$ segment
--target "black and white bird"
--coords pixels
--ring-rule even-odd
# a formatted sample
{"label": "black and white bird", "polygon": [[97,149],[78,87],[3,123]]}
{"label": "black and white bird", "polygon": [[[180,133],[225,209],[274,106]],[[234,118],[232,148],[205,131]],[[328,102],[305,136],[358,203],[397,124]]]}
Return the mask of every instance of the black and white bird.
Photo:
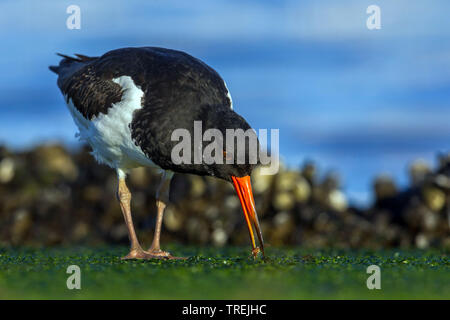
{"label": "black and white bird", "polygon": [[[58,54],[63,58],[57,66],[49,66],[50,70],[58,75],[57,83],[64,97],[71,115],[79,131],[79,137],[91,146],[92,154],[99,163],[105,164],[116,170],[118,178],[118,188],[117,195],[128,231],[131,244],[130,253],[123,258],[130,259],[175,258],[171,254],[160,249],[160,236],[163,213],[168,201],[170,181],[174,172],[214,176],[232,183],[240,200],[252,242],[252,252],[255,257],[260,250],[264,256],[264,246],[251,188],[250,175],[255,165],[247,162],[243,164],[197,163],[187,163],[175,164],[170,154],[177,142],[170,139],[174,130],[182,128],[193,134],[194,121],[201,121],[203,130],[214,128],[219,130],[226,136],[225,129],[250,129],[248,123],[233,110],[231,97],[224,81],[217,72],[203,62],[183,52],[158,47],[142,47],[140,48],[124,48],[110,51],[99,57],[90,57],[78,54],[74,57]],[[162,178],[156,193],[157,214],[155,231],[152,244],[148,250],[144,250],[139,243],[134,229],[130,207],[131,194],[124,181],[129,170],[140,166],[156,167],[162,169]],[[256,246],[252,224],[255,228],[260,244],[260,248]],[[236,157],[224,151],[223,157]]]}

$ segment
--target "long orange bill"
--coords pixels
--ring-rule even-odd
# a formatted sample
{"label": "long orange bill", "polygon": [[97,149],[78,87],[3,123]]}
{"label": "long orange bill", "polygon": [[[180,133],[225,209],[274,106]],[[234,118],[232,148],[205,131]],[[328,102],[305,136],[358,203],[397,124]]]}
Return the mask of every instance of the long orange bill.
{"label": "long orange bill", "polygon": [[[265,257],[264,250],[264,244],[262,234],[260,228],[253,195],[252,190],[250,176],[238,177],[232,176],[233,184],[239,198],[244,214],[252,243],[252,253],[255,259],[260,250],[262,253],[263,257]],[[256,247],[252,223],[255,228],[257,235],[261,248]]]}

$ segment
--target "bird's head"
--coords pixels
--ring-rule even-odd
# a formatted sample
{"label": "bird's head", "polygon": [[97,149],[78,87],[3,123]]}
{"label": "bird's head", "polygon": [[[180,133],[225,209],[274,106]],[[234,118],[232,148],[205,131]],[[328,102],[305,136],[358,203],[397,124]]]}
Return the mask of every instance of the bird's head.
{"label": "bird's head", "polygon": [[[256,133],[244,119],[227,106],[204,106],[194,111],[190,110],[185,110],[175,115],[177,124],[183,129],[174,135],[179,139],[172,139],[169,144],[172,156],[167,168],[174,171],[214,177],[228,181],[233,185],[242,206],[252,243],[254,257],[261,250],[264,256],[264,247],[253,195],[250,177],[254,168],[258,163],[260,146]],[[255,229],[261,248],[256,247],[253,228]],[[161,137],[167,140],[169,135],[165,134]]]}
{"label": "bird's head", "polygon": [[[264,244],[262,234],[260,227],[254,199],[251,182],[251,175],[253,170],[256,165],[247,161],[252,158],[251,152],[246,147],[245,156],[247,160],[242,163],[237,162],[238,158],[234,152],[229,150],[223,150],[223,164],[218,164],[214,163],[207,166],[208,174],[209,175],[231,182],[240,201],[252,242],[252,253],[255,258],[260,251],[261,251],[264,258]],[[259,240],[260,248],[256,246],[253,226]]]}
{"label": "bird's head", "polygon": [[[220,121],[215,122],[223,138],[222,145],[222,155],[222,161],[213,162],[205,167],[209,175],[231,182],[235,190],[240,201],[250,235],[253,249],[252,253],[254,257],[261,251],[264,258],[264,244],[257,213],[251,183],[251,173],[258,163],[260,146],[256,133],[244,119],[236,113],[232,111],[221,115]],[[259,240],[260,248],[256,246],[253,227]]]}

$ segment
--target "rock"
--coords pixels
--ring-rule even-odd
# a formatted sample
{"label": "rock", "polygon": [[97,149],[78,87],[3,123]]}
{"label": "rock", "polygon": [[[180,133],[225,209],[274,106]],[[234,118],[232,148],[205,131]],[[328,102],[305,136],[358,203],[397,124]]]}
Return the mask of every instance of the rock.
{"label": "rock", "polygon": [[220,213],[218,207],[215,205],[210,205],[208,206],[207,206],[205,211],[204,212],[204,216],[209,220],[213,222],[217,219],[221,218],[220,217]]}
{"label": "rock", "polygon": [[203,178],[199,176],[193,175],[189,175],[190,183],[190,196],[191,196],[195,198],[200,197],[205,193],[206,189],[206,185]]}
{"label": "rock", "polygon": [[111,228],[109,232],[109,236],[117,242],[122,241],[128,238],[128,232],[126,226],[123,224],[119,224],[121,225],[116,225]]}
{"label": "rock", "polygon": [[292,220],[291,216],[286,212],[281,212],[274,216],[274,218],[273,221],[276,227],[288,224],[288,223],[293,222],[290,220]]}
{"label": "rock", "polygon": [[[135,186],[142,188],[144,188],[149,187],[150,183],[147,170],[149,170],[144,167],[139,167],[130,171],[129,177],[129,181]],[[156,183],[156,181],[153,182]]]}
{"label": "rock", "polygon": [[450,176],[447,176],[443,174],[439,174],[435,177],[434,181],[437,186],[445,190],[450,191]]}
{"label": "rock", "polygon": [[295,227],[293,217],[289,213],[285,212],[277,213],[273,219],[273,227],[270,231],[270,243],[273,245],[280,245],[288,243],[288,239]]}
{"label": "rock", "polygon": [[346,211],[348,207],[348,203],[347,199],[345,195],[342,191],[336,189],[329,192],[328,197],[328,203],[330,207],[331,208],[336,211],[341,212],[342,212]]}
{"label": "rock", "polygon": [[296,183],[294,191],[295,200],[299,202],[300,203],[304,203],[308,201],[310,197],[311,193],[311,188],[308,182],[304,177],[300,176],[297,182]]}
{"label": "rock", "polygon": [[317,171],[315,163],[311,161],[306,161],[301,171],[306,180],[312,185],[314,185],[316,181],[316,175]]}
{"label": "rock", "polygon": [[446,196],[444,192],[437,188],[428,186],[422,189],[422,195],[427,206],[432,210],[436,212],[438,212],[442,210],[445,204],[446,200]]}
{"label": "rock", "polygon": [[409,174],[411,183],[411,185],[419,185],[423,183],[428,175],[431,173],[431,169],[427,162],[422,159],[421,159],[414,161],[410,166],[409,170]]}
{"label": "rock", "polygon": [[422,225],[424,230],[428,231],[432,231],[436,229],[439,225],[439,217],[437,213],[429,211],[425,211],[426,213],[423,218],[423,222]]}
{"label": "rock", "polygon": [[167,230],[174,232],[180,231],[182,228],[184,219],[181,213],[179,213],[177,209],[176,209],[172,206],[167,206],[164,213],[163,218],[164,225]]}
{"label": "rock", "polygon": [[0,161],[0,183],[1,183],[5,184],[9,182],[13,179],[15,172],[15,163],[13,159],[9,157],[6,157]]}
{"label": "rock", "polygon": [[448,176],[450,176],[450,152],[446,153],[443,153],[438,155],[438,163],[439,161],[438,173],[443,173],[447,175]]}
{"label": "rock", "polygon": [[294,171],[283,171],[278,174],[277,179],[276,191],[279,192],[291,191],[295,188],[297,181],[299,178],[299,173]]}
{"label": "rock", "polygon": [[212,241],[215,246],[221,247],[225,245],[227,243],[228,237],[225,231],[221,228],[216,228],[212,233]]}
{"label": "rock", "polygon": [[25,209],[19,209],[14,215],[14,222],[12,226],[11,235],[11,241],[13,245],[23,244],[25,236],[30,230],[32,226],[32,220],[31,215],[29,211]]}
{"label": "rock", "polygon": [[102,199],[104,192],[99,186],[93,185],[89,185],[82,189],[82,196],[83,200],[91,202],[98,202]]}
{"label": "rock", "polygon": [[416,247],[420,249],[425,249],[429,247],[429,244],[430,242],[427,236],[426,235],[421,233],[416,236],[415,241]]}
{"label": "rock", "polygon": [[294,197],[291,193],[287,192],[281,192],[283,193],[278,193],[275,195],[273,204],[274,208],[278,211],[287,211],[291,210],[294,206],[295,205],[295,201]]}
{"label": "rock", "polygon": [[375,179],[374,186],[375,195],[377,200],[381,200],[387,198],[394,197],[397,193],[397,188],[393,180],[390,176],[386,175],[381,175]]}
{"label": "rock", "polygon": [[240,202],[237,196],[233,195],[229,195],[231,196],[226,196],[225,200],[223,204],[225,207],[226,208],[233,211],[240,207]]}
{"label": "rock", "polygon": [[272,175],[263,175],[261,174],[262,168],[262,166],[260,166],[256,168],[252,174],[252,184],[253,190],[255,194],[259,194],[267,192],[271,186],[272,185],[274,176]]}
{"label": "rock", "polygon": [[335,172],[329,172],[325,177],[322,182],[321,185],[322,188],[328,191],[331,190],[339,189],[340,187],[340,179],[339,175]]}
{"label": "rock", "polygon": [[[328,246],[380,248],[409,246],[450,248],[449,228],[450,218],[450,154],[440,155],[438,168],[434,169],[418,160],[410,166],[411,186],[399,189],[389,176],[380,176],[374,182],[374,197],[377,201],[369,208],[350,208],[338,176],[331,171],[319,182],[316,164],[310,161],[305,163],[301,170],[287,169],[284,164],[276,175],[262,176],[258,167],[252,176],[254,196],[262,230],[267,243],[274,245],[299,245],[314,247]],[[117,179],[115,172],[106,166],[97,164],[89,154],[89,148],[83,148],[71,154],[61,145],[44,145],[24,152],[10,151],[0,145],[0,243],[6,245],[53,245],[82,243],[88,245],[98,245],[104,243],[128,243],[128,235],[116,197]],[[175,173],[171,186],[171,204],[167,206],[164,216],[163,242],[178,241],[191,244],[236,245],[249,245],[248,232],[239,201],[230,183],[213,178]],[[140,168],[131,171],[128,180],[132,198],[133,220],[142,243],[150,243],[156,215],[155,191],[160,179],[160,171]]]}
{"label": "rock", "polygon": [[197,218],[195,217],[191,217],[187,222],[187,231],[189,240],[193,242],[194,243],[202,244],[206,244],[207,243],[209,239],[209,235],[208,224],[202,219]]}
{"label": "rock", "polygon": [[88,224],[84,222],[80,222],[76,224],[72,232],[73,237],[75,241],[79,241],[82,240],[88,236],[90,231],[90,228]]}
{"label": "rock", "polygon": [[65,149],[58,145],[44,145],[36,149],[35,153],[37,165],[42,169],[50,173],[54,173],[58,174],[71,181],[75,180],[78,175],[78,170],[70,155],[67,153]]}

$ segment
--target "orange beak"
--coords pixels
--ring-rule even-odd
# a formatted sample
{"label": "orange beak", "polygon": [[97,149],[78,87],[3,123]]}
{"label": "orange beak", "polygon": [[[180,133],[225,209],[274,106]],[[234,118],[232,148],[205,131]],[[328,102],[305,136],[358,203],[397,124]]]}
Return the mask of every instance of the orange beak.
{"label": "orange beak", "polygon": [[[255,258],[261,250],[263,257],[265,257],[264,252],[264,244],[262,235],[259,224],[257,213],[255,208],[255,204],[252,191],[251,184],[250,176],[238,177],[232,176],[233,184],[239,198],[242,207],[252,243],[252,253]],[[252,224],[256,230],[257,235],[260,243],[261,249],[256,246]]]}

